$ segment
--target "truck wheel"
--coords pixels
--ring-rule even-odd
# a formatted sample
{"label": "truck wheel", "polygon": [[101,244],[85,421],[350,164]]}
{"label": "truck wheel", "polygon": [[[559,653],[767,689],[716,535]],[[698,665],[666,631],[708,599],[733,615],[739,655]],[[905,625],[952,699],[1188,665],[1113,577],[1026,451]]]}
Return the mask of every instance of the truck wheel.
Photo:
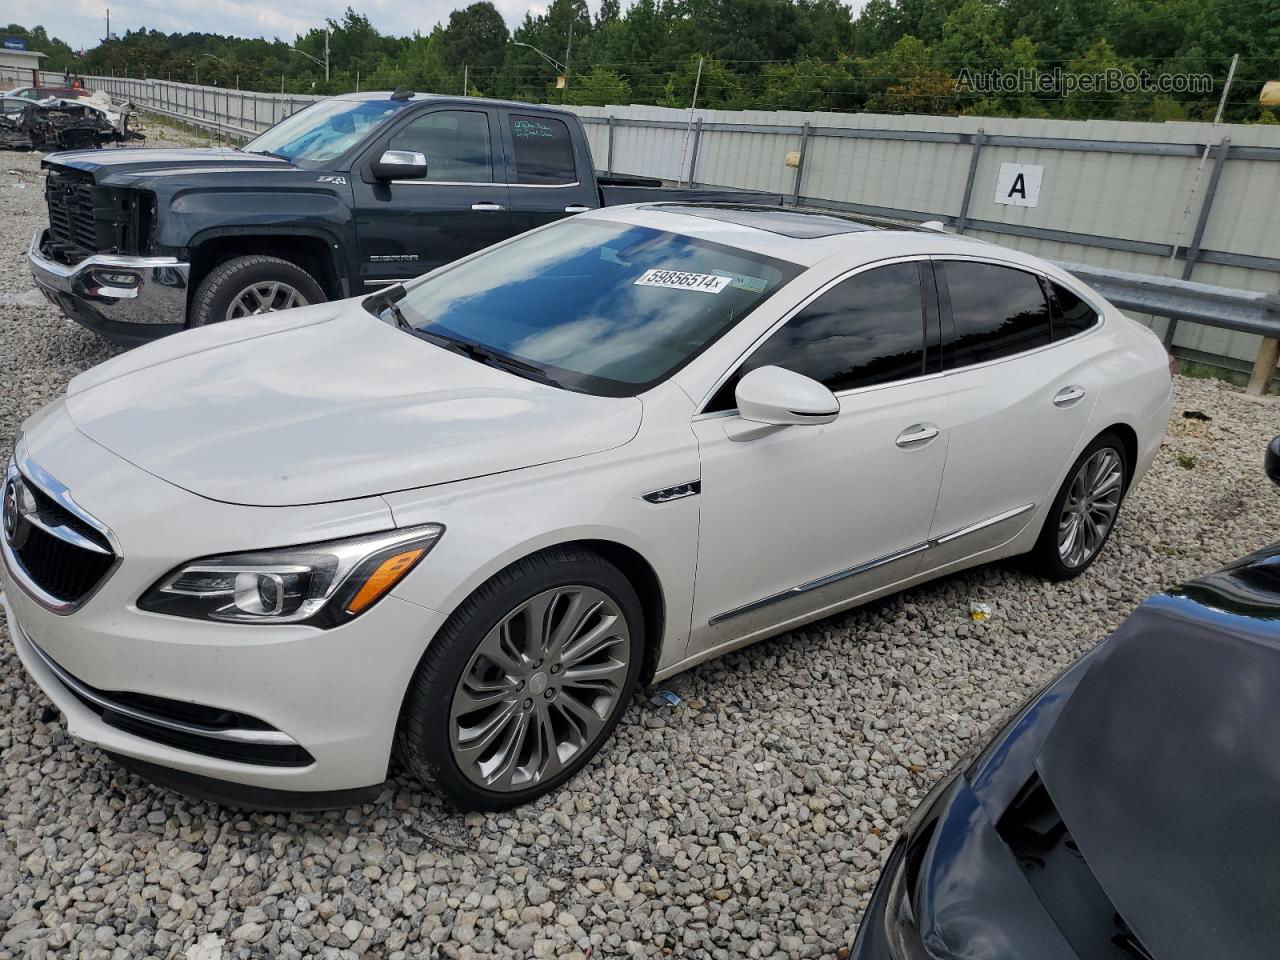
{"label": "truck wheel", "polygon": [[220,265],[206,276],[195,292],[188,315],[188,327],[197,327],[228,320],[323,302],[327,299],[320,285],[310,274],[294,263],[275,257],[252,255],[232,259]]}

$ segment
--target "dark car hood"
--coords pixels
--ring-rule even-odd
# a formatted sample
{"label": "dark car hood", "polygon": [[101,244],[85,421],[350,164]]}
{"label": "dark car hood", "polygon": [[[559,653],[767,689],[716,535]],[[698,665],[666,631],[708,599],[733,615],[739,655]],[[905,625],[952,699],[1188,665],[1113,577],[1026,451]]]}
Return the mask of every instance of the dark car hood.
{"label": "dark car hood", "polygon": [[1280,548],[1279,544],[1143,604],[1098,652],[1045,740],[1035,766],[1083,856],[1120,915],[1157,960],[1276,956],[1280,951],[1280,657]]}
{"label": "dark car hood", "polygon": [[41,164],[46,167],[60,166],[90,172],[99,183],[108,175],[123,173],[140,173],[166,170],[200,168],[218,170],[241,168],[260,170],[265,168],[294,169],[290,163],[275,157],[248,153],[228,148],[202,148],[180,149],[158,148],[131,148],[115,150],[87,150],[56,153],[47,156]]}

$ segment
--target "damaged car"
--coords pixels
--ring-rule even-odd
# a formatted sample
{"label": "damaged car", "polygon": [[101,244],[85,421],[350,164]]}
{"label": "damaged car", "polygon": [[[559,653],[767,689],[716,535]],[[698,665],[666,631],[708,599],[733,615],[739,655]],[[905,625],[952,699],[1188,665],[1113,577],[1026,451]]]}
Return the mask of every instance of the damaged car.
{"label": "damaged car", "polygon": [[142,134],[130,129],[131,103],[119,108],[86,99],[50,99],[39,101],[5,94],[0,100],[0,149],[19,150],[67,150],[90,149],[110,144],[143,139]]}
{"label": "damaged car", "polygon": [[[1189,960],[1274,957],[1279,940],[1280,838],[1273,821],[1280,804],[1280,765],[1275,748],[1280,729],[1273,684],[1280,676],[1280,547],[1279,542],[1144,602],[1118,630],[1031,698],[977,756],[961,764],[918,805],[891,852],[853,946],[853,960],[981,960],[1108,958],[1115,960]],[[1280,485],[1280,436],[1267,448],[1267,474]]]}

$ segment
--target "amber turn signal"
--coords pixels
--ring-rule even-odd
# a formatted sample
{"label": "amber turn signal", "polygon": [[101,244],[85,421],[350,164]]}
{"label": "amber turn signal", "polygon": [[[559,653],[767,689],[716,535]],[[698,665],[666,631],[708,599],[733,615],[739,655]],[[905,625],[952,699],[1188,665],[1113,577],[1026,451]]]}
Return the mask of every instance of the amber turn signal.
{"label": "amber turn signal", "polygon": [[378,600],[398,582],[427,551],[420,547],[401,552],[386,559],[372,572],[360,589],[346,605],[346,612],[353,615],[358,614]]}

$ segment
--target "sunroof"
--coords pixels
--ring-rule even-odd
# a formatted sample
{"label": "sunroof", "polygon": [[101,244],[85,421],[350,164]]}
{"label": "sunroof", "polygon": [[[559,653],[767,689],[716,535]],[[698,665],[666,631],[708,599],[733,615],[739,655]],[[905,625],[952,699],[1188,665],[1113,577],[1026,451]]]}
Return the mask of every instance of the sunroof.
{"label": "sunroof", "polygon": [[910,229],[909,225],[868,217],[846,216],[762,206],[661,203],[651,206],[686,215],[722,221],[763,230],[794,239],[813,239],[844,234],[884,229]]}

